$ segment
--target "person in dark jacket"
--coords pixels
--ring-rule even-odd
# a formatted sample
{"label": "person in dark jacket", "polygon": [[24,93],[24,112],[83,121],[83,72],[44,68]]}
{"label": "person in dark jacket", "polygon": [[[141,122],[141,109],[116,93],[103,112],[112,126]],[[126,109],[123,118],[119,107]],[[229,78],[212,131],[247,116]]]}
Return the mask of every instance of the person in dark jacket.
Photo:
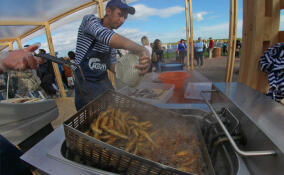
{"label": "person in dark jacket", "polygon": [[153,48],[152,51],[152,63],[156,70],[154,71],[160,71],[160,65],[163,59],[163,54],[164,50],[162,48],[162,44],[160,40],[158,39],[157,38],[154,42]]}

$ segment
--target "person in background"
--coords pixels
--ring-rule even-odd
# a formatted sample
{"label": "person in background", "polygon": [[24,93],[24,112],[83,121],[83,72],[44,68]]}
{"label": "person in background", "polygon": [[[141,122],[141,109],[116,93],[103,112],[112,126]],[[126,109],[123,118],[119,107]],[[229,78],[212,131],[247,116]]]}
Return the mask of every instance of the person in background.
{"label": "person in background", "polygon": [[209,47],[208,45],[209,51],[209,59],[213,58],[212,57],[212,53],[214,48],[214,42],[211,36],[209,39]]}
{"label": "person in background", "polygon": [[[147,54],[150,58],[151,61],[152,49],[152,47],[150,46],[148,38],[145,36],[144,35],[141,39],[141,42],[142,44],[145,48],[147,52]],[[149,72],[153,71],[152,70],[152,67],[150,67]]]}
{"label": "person in background", "polygon": [[206,40],[203,40],[203,46],[204,44],[203,51],[203,57],[205,57],[205,56],[206,51],[209,55],[208,50],[208,44]]}
{"label": "person in background", "polygon": [[147,73],[150,67],[150,59],[147,55],[144,47],[112,31],[119,28],[126,20],[129,14],[133,15],[135,12],[135,8],[131,7],[123,0],[109,0],[105,9],[105,15],[103,19],[97,18],[94,14],[86,15],[83,19],[78,31],[78,34],[76,46],[75,62],[81,66],[88,88],[92,91],[89,94],[84,84],[79,70],[76,67],[75,73],[80,83],[81,92],[76,82],[75,87],[75,105],[77,110],[79,110],[91,101],[106,91],[113,88],[108,76],[107,70],[111,71],[115,73],[116,55],[116,49],[123,49],[128,50],[135,54],[139,55],[139,65],[136,65],[136,69],[140,69],[140,75]]}
{"label": "person in background", "polygon": [[157,38],[154,42],[153,46],[152,55],[152,62],[156,72],[159,72],[160,70],[160,65],[162,61],[163,57],[163,53],[162,44],[160,40],[158,39]]}
{"label": "person in background", "polygon": [[224,41],[223,43],[222,50],[224,55],[227,55],[227,42]]}
{"label": "person in background", "polygon": [[[20,159],[20,156],[24,153],[16,147],[0,134],[0,174],[3,175],[32,175],[31,171],[24,161]],[[38,65],[42,63],[42,59],[33,56],[32,52],[34,52],[37,48],[38,50],[39,45],[31,45],[24,49],[16,50],[9,53],[6,53],[2,55],[0,55],[0,73],[3,73],[8,71],[9,70],[13,70],[22,71],[28,69],[34,69],[38,67]]]}
{"label": "person in background", "polygon": [[[52,96],[56,95],[56,88],[55,90],[52,84],[55,84],[55,76],[52,64],[52,62],[48,60],[43,59],[43,61],[44,63],[39,65],[38,74],[41,80],[41,84],[40,85],[41,87],[49,97],[54,97]],[[46,54],[46,51],[43,49],[39,49],[39,54]]]}
{"label": "person in background", "polygon": [[187,46],[184,39],[181,39],[179,44],[178,45],[178,51],[180,59],[180,63],[183,64],[184,64],[184,59],[186,55]]}
{"label": "person in background", "polygon": [[240,56],[241,43],[240,40],[237,40],[236,45],[236,50],[235,55],[238,59]]}
{"label": "person in background", "polygon": [[204,49],[203,51],[204,45],[202,41],[202,39],[203,38],[199,37],[197,42],[194,44],[195,52],[196,53],[195,57],[197,61],[197,66],[202,67],[203,65],[203,53]]}
{"label": "person in background", "polygon": [[[66,65],[63,65],[64,73],[65,76],[67,80],[67,86],[68,88],[72,88],[73,90],[74,84],[73,78],[72,74],[72,71],[70,67]],[[64,60],[69,61],[70,61],[70,58],[69,57],[65,57]]]}

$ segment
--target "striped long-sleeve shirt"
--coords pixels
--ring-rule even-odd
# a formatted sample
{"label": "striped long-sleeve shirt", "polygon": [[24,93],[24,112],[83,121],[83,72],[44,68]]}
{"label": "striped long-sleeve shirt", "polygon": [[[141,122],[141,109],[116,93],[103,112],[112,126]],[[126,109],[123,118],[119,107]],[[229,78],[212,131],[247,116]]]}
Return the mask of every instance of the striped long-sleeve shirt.
{"label": "striped long-sleeve shirt", "polygon": [[[98,18],[94,15],[85,15],[83,19],[81,25],[80,25],[78,33],[76,46],[75,61],[76,64],[80,64],[83,58],[86,54],[93,41],[96,39],[95,46],[94,44],[93,50],[96,51],[104,53],[109,52],[110,48],[110,41],[111,37],[115,34],[115,32],[106,27],[103,26],[103,20]],[[111,64],[115,64],[116,62],[116,53],[117,53],[116,49],[111,48]]]}
{"label": "striped long-sleeve shirt", "polygon": [[281,101],[281,100],[284,96],[284,43],[279,43],[269,48],[265,51],[263,57],[262,55],[259,62],[260,64],[261,70],[268,73],[268,79],[270,87],[267,95],[271,96],[274,99],[279,102]]}

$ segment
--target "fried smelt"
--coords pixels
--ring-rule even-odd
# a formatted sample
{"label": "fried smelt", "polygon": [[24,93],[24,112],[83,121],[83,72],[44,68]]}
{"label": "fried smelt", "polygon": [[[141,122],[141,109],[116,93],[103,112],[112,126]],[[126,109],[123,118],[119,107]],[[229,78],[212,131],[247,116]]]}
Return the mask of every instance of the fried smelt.
{"label": "fried smelt", "polygon": [[143,130],[139,130],[139,133],[142,134],[140,135],[144,137],[149,141],[157,148],[157,145],[156,144],[149,135],[150,134],[148,134],[144,131]]}
{"label": "fried smelt", "polygon": [[103,129],[110,134],[124,139],[128,139],[129,138],[125,135],[114,130],[110,129],[105,126],[103,126]]}
{"label": "fried smelt", "polygon": [[129,142],[128,143],[126,146],[125,151],[130,152],[128,151],[132,150],[135,145],[137,141],[137,137],[134,138]]}
{"label": "fried smelt", "polygon": [[185,151],[181,151],[177,153],[176,152],[176,156],[179,156],[180,157],[189,155],[191,153],[187,150],[183,150]]}

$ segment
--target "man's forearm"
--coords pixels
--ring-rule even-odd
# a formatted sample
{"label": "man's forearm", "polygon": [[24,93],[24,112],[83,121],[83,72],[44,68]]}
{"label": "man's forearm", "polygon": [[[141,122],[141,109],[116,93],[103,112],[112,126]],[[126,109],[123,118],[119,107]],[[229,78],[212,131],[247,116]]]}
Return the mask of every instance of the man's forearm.
{"label": "man's forearm", "polygon": [[110,42],[110,46],[113,48],[119,49],[123,49],[128,50],[136,54],[140,55],[140,56],[144,54],[146,50],[145,49],[144,47],[124,37],[118,34],[114,34],[111,39]]}

